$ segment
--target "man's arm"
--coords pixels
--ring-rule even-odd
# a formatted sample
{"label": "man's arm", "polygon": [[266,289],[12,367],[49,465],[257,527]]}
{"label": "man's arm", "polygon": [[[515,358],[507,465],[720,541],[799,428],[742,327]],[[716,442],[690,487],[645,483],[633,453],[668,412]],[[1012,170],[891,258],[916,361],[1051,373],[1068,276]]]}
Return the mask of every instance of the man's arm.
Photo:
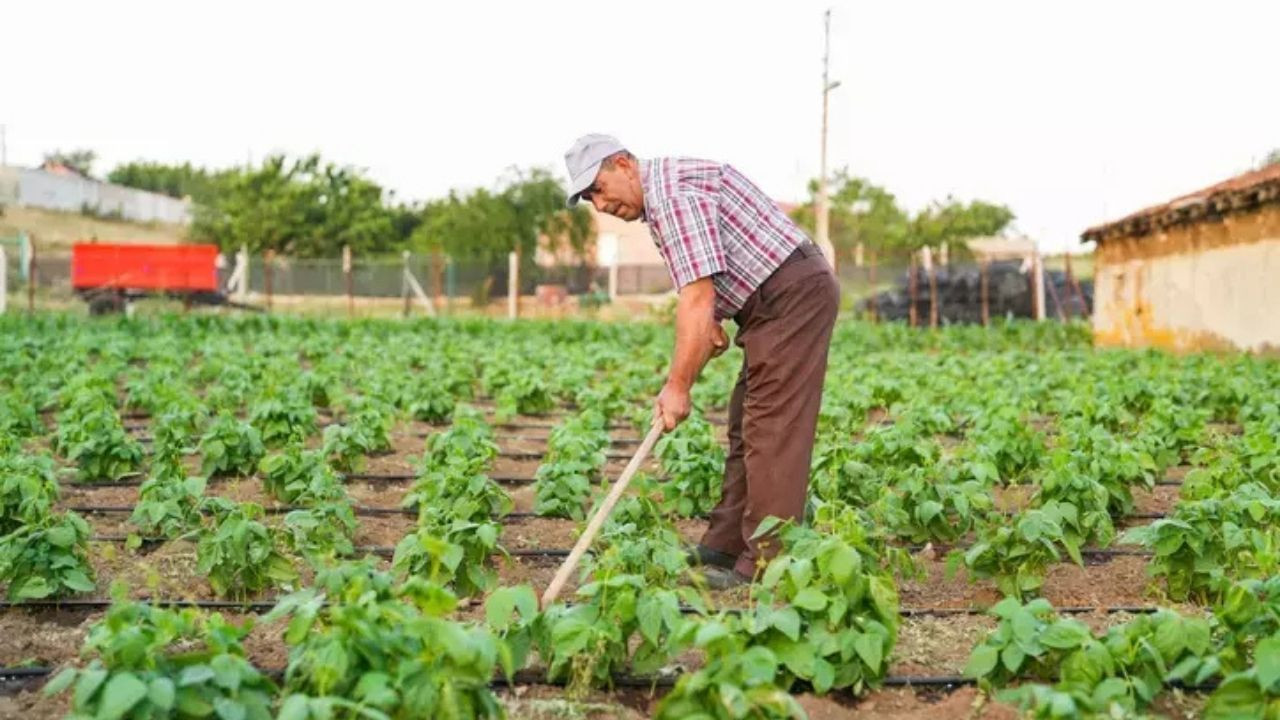
{"label": "man's arm", "polygon": [[714,318],[715,289],[711,277],[704,277],[685,285],[678,293],[675,327],[676,333],[675,347],[668,378],[657,400],[655,412],[662,421],[666,431],[671,431],[690,414],[690,390],[701,370],[709,359],[720,354],[727,346],[727,336]]}

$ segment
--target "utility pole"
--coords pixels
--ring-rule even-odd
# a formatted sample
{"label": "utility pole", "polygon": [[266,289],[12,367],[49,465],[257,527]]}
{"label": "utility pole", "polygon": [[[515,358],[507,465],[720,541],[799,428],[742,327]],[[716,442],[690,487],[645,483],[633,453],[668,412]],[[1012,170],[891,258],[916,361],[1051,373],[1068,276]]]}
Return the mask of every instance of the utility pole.
{"label": "utility pole", "polygon": [[0,124],[0,167],[7,165],[7,151],[6,134],[7,126],[4,124]]}
{"label": "utility pole", "polygon": [[835,252],[829,237],[829,215],[827,181],[827,140],[829,93],[840,85],[839,81],[831,82],[828,77],[829,61],[829,36],[831,12],[829,8],[824,14],[824,48],[822,82],[822,111],[820,169],[815,207],[816,242],[831,263],[834,270],[836,263]]}

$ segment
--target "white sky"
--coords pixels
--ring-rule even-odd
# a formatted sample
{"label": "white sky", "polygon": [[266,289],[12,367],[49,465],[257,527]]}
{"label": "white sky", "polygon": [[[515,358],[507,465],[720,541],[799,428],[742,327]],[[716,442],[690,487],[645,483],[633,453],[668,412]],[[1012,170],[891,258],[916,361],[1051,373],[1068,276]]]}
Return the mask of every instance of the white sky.
{"label": "white sky", "polygon": [[886,186],[912,209],[949,194],[1006,203],[1018,214],[1017,227],[1052,249],[1074,247],[1081,229],[1245,171],[1280,143],[1280,85],[1275,76],[1280,6],[1276,0],[1183,2],[1132,0],[1027,1],[717,2],[702,0],[619,2],[237,2],[36,2],[1,0],[0,122],[7,125],[10,164],[35,164],[46,150],[88,147],[99,152],[98,172],[134,158],[227,167],[273,151],[320,152],[328,159],[365,168],[373,178],[406,199],[427,199],[457,188],[492,185],[509,166],[548,166],[563,176],[562,153],[577,135],[591,131],[615,133],[639,155],[684,154],[731,161],[780,200],[800,200],[818,167],[823,9],[832,7],[832,78],[843,83],[831,96],[829,161]]}

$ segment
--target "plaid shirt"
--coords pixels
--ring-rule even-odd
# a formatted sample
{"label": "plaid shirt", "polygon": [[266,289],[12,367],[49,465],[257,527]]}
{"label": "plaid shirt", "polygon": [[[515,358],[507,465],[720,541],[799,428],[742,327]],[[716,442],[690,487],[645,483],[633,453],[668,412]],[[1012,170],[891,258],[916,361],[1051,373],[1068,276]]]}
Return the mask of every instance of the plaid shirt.
{"label": "plaid shirt", "polygon": [[678,290],[700,278],[711,276],[716,293],[715,316],[718,321],[735,316],[750,296],[797,247],[809,239],[762,190],[729,165],[688,158],[658,158],[641,162],[646,222]]}

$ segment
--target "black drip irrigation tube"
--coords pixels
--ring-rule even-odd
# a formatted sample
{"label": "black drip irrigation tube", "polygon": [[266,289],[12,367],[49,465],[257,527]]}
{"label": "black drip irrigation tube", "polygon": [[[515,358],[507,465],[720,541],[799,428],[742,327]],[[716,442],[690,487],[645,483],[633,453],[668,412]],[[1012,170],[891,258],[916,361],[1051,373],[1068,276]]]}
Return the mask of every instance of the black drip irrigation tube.
{"label": "black drip irrigation tube", "polygon": [[[550,548],[531,548],[529,549],[514,549],[505,551],[506,555],[513,558],[542,559],[557,559],[566,557],[570,554],[570,549]],[[389,557],[394,555],[395,548],[390,546],[358,546],[354,548],[354,555],[369,554]],[[125,543],[129,536],[119,535],[96,535],[90,538],[90,542],[107,543]],[[156,540],[142,539],[143,545],[156,545],[161,544],[170,540]],[[191,538],[177,538],[176,541],[192,542]],[[493,552],[493,557],[501,557],[503,552]]]}
{"label": "black drip irrigation tube", "polygon": [[[968,676],[952,674],[934,675],[887,675],[881,682],[880,687],[919,688],[950,688],[977,685],[977,680]],[[613,675],[610,681],[611,688],[645,689],[672,688],[676,685],[683,671],[650,676],[640,676],[620,673]],[[503,688],[524,686],[565,687],[569,684],[564,680],[554,680],[547,678],[544,672],[536,669],[518,670],[509,678],[504,675],[497,675],[489,682],[490,688]],[[42,666],[0,668],[0,681],[31,680],[50,677],[56,669]],[[1179,682],[1167,683],[1163,686],[1191,692],[1210,692],[1218,687],[1218,683],[1210,681],[1199,685],[1190,685]],[[278,681],[284,677],[286,671],[281,668],[259,669],[260,673]],[[793,693],[804,693],[809,686],[804,682],[791,689]],[[831,693],[849,697],[857,697],[842,688]],[[1024,678],[1024,682],[1047,682],[1034,678]]]}
{"label": "black drip irrigation tube", "polygon": [[[353,505],[352,510],[356,516],[379,517],[415,517],[420,513],[417,509],[393,507],[378,507]],[[66,506],[66,510],[84,514],[132,514],[136,506]],[[535,513],[523,511],[491,516],[492,520],[526,520],[542,517]],[[284,505],[286,506],[266,506],[263,511],[268,515],[280,515],[295,511],[311,509],[304,506]]]}

